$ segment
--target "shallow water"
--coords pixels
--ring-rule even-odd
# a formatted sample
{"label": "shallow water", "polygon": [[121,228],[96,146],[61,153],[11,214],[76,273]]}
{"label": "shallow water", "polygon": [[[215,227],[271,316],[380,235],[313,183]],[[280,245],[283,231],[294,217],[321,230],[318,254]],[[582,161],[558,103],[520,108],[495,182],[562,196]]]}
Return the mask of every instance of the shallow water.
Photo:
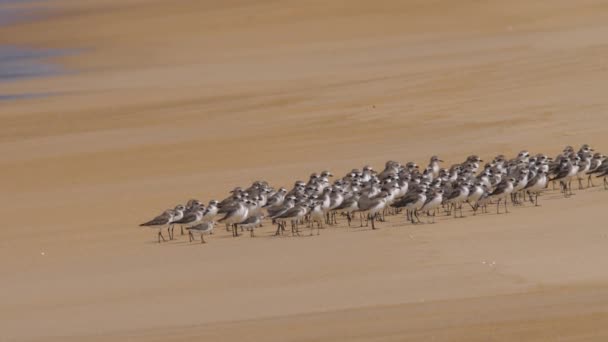
{"label": "shallow water", "polygon": [[[60,74],[66,71],[58,64],[50,61],[50,58],[65,55],[68,51],[53,49],[33,48],[20,46],[8,45],[0,45],[0,82],[6,82],[35,77],[46,77]],[[0,26],[9,25],[19,21],[28,20],[35,20],[36,15],[23,9],[16,8],[14,4],[29,2],[41,2],[34,0],[0,0]],[[0,94],[0,101],[24,99],[36,97],[50,96],[53,93],[26,93]]]}

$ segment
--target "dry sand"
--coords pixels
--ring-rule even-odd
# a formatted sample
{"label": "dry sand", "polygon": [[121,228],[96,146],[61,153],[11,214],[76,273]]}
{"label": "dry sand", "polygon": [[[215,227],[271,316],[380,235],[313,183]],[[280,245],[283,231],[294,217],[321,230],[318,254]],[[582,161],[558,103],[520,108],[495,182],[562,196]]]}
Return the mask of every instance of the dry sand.
{"label": "dry sand", "polygon": [[606,340],[608,336],[608,239],[604,212],[608,193],[598,187],[565,199],[554,193],[541,198],[542,208],[514,208],[512,214],[442,219],[435,225],[409,226],[399,217],[390,217],[380,230],[333,228],[311,238],[272,238],[269,225],[257,238],[232,238],[220,230],[206,245],[188,244],[184,238],[158,246],[153,231],[138,229],[137,224],[171,205],[194,197],[206,200],[223,197],[228,189],[262,177],[280,187],[324,168],[339,174],[368,163],[380,168],[387,159],[424,161],[434,153],[453,163],[474,152],[487,158],[499,153],[512,154],[523,148],[555,154],[565,145],[586,143],[608,152],[606,81],[608,77],[608,6],[605,1],[347,1],[317,1],[81,0],[44,2],[38,5],[48,18],[0,29],[0,44],[76,49],[78,53],[57,60],[72,72],[62,76],[0,84],[0,93],[55,92],[47,98],[0,102],[0,171],[3,232],[0,244],[0,341],[95,341],[264,341],[395,341],[410,340],[503,341]]}

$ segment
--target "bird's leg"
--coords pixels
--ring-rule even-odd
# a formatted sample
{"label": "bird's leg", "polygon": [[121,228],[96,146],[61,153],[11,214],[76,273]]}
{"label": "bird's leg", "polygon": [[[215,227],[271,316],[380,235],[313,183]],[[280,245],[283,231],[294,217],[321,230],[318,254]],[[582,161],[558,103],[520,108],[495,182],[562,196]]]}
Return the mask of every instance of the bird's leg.
{"label": "bird's leg", "polygon": [[468,199],[466,201],[467,205],[468,203],[469,205],[474,212],[475,210],[474,206],[470,203]]}
{"label": "bird's leg", "polygon": [[504,203],[505,209],[505,213],[509,213],[507,206],[507,200],[505,199]]}
{"label": "bird's leg", "polygon": [[347,212],[347,217],[348,225],[350,228],[351,223],[351,219],[350,212]]}
{"label": "bird's leg", "polygon": [[251,228],[250,232],[250,236],[253,237],[254,237],[254,228]]}
{"label": "bird's leg", "polygon": [[161,241],[161,239],[162,237],[162,241],[166,241],[162,234],[162,233],[159,229],[158,236],[158,243],[162,242]]}
{"label": "bird's leg", "polygon": [[201,233],[201,244],[206,243],[206,241],[204,239],[204,235],[205,234]]}
{"label": "bird's leg", "polygon": [[588,177],[588,183],[587,187],[595,187],[594,183],[593,185],[592,177],[590,174]]}
{"label": "bird's leg", "polygon": [[605,190],[608,190],[608,183],[606,175],[603,180],[604,184]]}
{"label": "bird's leg", "polygon": [[188,236],[189,234],[189,242],[192,242],[193,238],[192,232],[190,230]]}
{"label": "bird's leg", "polygon": [[535,206],[539,206],[538,204],[538,200],[539,194],[537,191],[535,198]]}
{"label": "bird's leg", "polygon": [[583,187],[582,182],[582,178],[578,177],[577,176],[578,181],[578,185],[579,185],[578,189],[581,190]]}
{"label": "bird's leg", "polygon": [[184,225],[180,225],[181,235],[183,236],[184,235],[183,226]]}
{"label": "bird's leg", "polygon": [[500,214],[499,210],[500,206],[500,203],[501,199],[499,198],[497,202],[497,214]]}
{"label": "bird's leg", "polygon": [[277,229],[275,233],[275,236],[279,236],[280,235],[281,227],[280,221],[277,225]]}
{"label": "bird's leg", "polygon": [[371,215],[370,216],[372,228],[373,230],[377,229],[375,227],[374,220],[375,222],[375,216],[376,214],[375,213]]}

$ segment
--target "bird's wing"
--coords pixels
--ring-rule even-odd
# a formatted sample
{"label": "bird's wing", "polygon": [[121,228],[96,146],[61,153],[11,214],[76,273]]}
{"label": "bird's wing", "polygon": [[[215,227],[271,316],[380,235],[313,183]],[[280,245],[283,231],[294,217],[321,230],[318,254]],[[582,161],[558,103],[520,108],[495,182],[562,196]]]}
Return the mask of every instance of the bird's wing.
{"label": "bird's wing", "polygon": [[142,224],[139,225],[141,226],[147,226],[162,225],[168,223],[170,216],[168,213],[164,213],[147,222]]}

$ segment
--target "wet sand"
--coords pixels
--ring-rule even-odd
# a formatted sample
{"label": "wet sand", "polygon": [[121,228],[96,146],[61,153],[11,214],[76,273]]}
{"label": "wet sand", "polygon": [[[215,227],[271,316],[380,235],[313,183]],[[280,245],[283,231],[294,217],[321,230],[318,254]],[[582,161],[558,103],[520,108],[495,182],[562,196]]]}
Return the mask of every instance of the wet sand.
{"label": "wet sand", "polygon": [[1,43],[38,48],[77,49],[79,53],[54,59],[72,73],[0,84],[0,93],[50,93],[55,96],[0,102],[0,175],[4,196],[0,197],[4,227],[0,254],[3,289],[0,293],[0,328],[5,340],[144,340],[181,341],[197,339],[294,341],[309,340],[428,340],[493,341],[606,340],[607,315],[606,232],[601,222],[608,193],[598,186],[565,200],[553,192],[541,197],[541,208],[513,208],[510,215],[489,214],[461,219],[441,218],[436,225],[408,226],[402,217],[392,217],[377,231],[340,227],[322,230],[320,237],[274,238],[269,224],[256,237],[234,239],[219,228],[206,245],[188,244],[186,238],[158,246],[152,232],[136,225],[168,207],[193,197],[206,200],[223,197],[230,188],[264,178],[276,186],[286,186],[324,168],[339,174],[369,163],[379,169],[387,159],[423,162],[436,153],[448,162],[458,162],[473,152],[485,158],[527,150],[555,155],[564,146],[586,143],[608,152],[606,102],[608,6],[600,1],[502,2],[352,1],[347,9],[337,2],[211,1],[57,1],[40,5],[46,19],[0,28]]}

